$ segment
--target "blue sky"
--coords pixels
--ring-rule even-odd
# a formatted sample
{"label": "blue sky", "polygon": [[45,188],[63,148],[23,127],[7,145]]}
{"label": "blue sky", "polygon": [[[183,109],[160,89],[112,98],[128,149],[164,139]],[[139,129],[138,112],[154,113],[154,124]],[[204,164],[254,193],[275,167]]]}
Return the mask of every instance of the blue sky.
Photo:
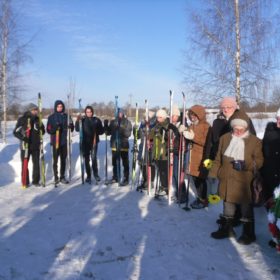
{"label": "blue sky", "polygon": [[58,98],[65,100],[69,86],[69,82],[71,78],[76,81],[76,98],[82,98],[83,104],[105,101],[103,102],[114,101],[114,96],[118,94],[121,105],[129,101],[129,95],[132,94],[132,102],[143,105],[146,97],[152,107],[156,105],[162,106],[168,105],[169,93],[170,88],[175,92],[175,102],[181,100],[181,91],[186,90],[183,81],[182,69],[184,62],[183,52],[187,43],[187,19],[186,10],[195,2],[183,0],[44,0],[27,0],[21,12],[24,16],[23,23],[29,35],[37,34],[31,44],[30,51],[33,61],[25,69],[28,98],[33,99],[39,91],[42,93],[46,106],[51,105]]}

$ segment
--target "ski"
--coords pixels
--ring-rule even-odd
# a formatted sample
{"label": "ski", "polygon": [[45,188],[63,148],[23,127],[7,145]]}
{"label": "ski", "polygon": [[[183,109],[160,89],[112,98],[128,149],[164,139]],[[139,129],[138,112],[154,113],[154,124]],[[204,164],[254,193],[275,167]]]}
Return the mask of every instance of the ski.
{"label": "ski", "polygon": [[147,187],[147,192],[149,196],[151,193],[151,171],[150,158],[149,153],[150,155],[150,147],[149,128],[149,121],[148,106],[148,102],[149,101],[145,100],[145,146],[146,144],[145,150],[146,168]]}
{"label": "ski", "polygon": [[[82,184],[84,184],[84,173],[85,169],[84,164],[83,147],[83,131],[82,118],[80,118],[79,123],[79,140],[80,156],[81,173],[81,176]],[[79,99],[79,109],[80,115],[82,114],[82,110],[81,99]]]}
{"label": "ski", "polygon": [[[179,146],[178,170],[178,205],[181,206],[182,190],[183,190],[185,173],[184,171],[184,167],[185,149],[185,140],[183,134],[180,134]],[[181,120],[182,125],[185,125],[186,119],[186,115],[185,113],[186,109],[186,105],[185,96],[184,92],[182,92],[183,100],[183,107],[182,122]]]}
{"label": "ski", "polygon": [[40,155],[41,173],[41,182],[43,187],[47,186],[46,185],[46,181],[45,166],[44,148],[43,141],[42,121],[43,116],[42,115],[42,104],[41,93],[38,93],[38,99],[39,117],[39,121],[40,139]]}
{"label": "ski", "polygon": [[70,96],[68,93],[67,97],[68,103],[67,122],[67,154],[68,170],[69,182],[71,182],[72,176],[71,166],[72,164],[71,159],[72,149],[72,145],[71,134],[72,136],[70,125],[70,120],[71,122],[70,115]]}
{"label": "ski", "polygon": [[116,138],[116,145],[117,163],[117,175],[118,185],[120,186],[121,175],[120,162],[120,131],[119,133],[120,127],[119,115],[118,100],[118,96],[115,96],[115,121],[117,121]]}
{"label": "ski", "polygon": [[132,182],[131,187],[132,189],[135,185],[136,181],[136,172],[138,164],[137,162],[138,152],[138,117],[138,105],[136,102],[135,117],[135,126],[136,128],[134,132],[133,151],[132,149],[133,154],[132,169]]}
{"label": "ski", "polygon": [[31,121],[29,117],[27,120],[27,127],[25,133],[25,137],[29,140],[26,142],[21,143],[23,144],[24,155],[23,159],[22,176],[22,188],[26,188],[28,187],[28,183],[27,180],[29,175],[28,174],[28,168],[29,150],[29,142],[31,127]]}
{"label": "ski", "polygon": [[[174,157],[173,150],[173,133],[171,129],[168,132],[168,203],[170,206],[171,202],[172,189],[173,173],[173,159],[174,161],[173,155]],[[173,101],[173,93],[170,89],[170,117],[169,122],[172,123],[172,117],[173,111],[172,113]]]}

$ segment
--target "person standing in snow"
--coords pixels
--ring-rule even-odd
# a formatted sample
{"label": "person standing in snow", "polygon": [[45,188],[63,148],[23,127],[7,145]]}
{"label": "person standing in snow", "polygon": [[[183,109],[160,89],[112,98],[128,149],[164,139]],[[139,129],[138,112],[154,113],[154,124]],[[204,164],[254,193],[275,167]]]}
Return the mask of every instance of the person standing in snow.
{"label": "person standing in snow", "polygon": [[174,194],[173,199],[178,199],[178,181],[179,155],[180,135],[179,130],[178,130],[181,123],[180,120],[180,111],[177,105],[174,104],[172,108],[172,114],[168,128],[169,132],[170,130],[172,131],[173,151],[173,175],[172,179],[173,193]]}
{"label": "person standing in snow", "polygon": [[[31,154],[32,158],[33,169],[32,176],[32,185],[39,187],[40,185],[40,159],[39,161],[40,155],[40,130],[44,135],[45,131],[45,128],[43,124],[39,127],[38,106],[32,103],[28,105],[27,110],[18,120],[15,128],[13,132],[14,136],[20,140],[21,153],[22,169],[23,173],[23,164],[24,156],[25,152],[24,143],[28,143],[28,161]],[[29,173],[27,167],[27,187],[30,183],[29,178]],[[30,123],[30,133],[29,137],[27,137],[28,123]]]}
{"label": "person standing in snow", "polygon": [[129,181],[129,138],[132,132],[132,125],[125,115],[123,110],[120,108],[118,108],[118,118],[111,120],[110,125],[108,120],[104,120],[104,128],[107,134],[107,135],[111,135],[110,142],[112,153],[113,175],[111,183],[115,183],[120,181],[118,172],[118,168],[122,168],[117,166],[120,162],[120,158],[122,160],[124,176],[123,177],[123,181],[119,184],[122,186],[128,185]]}
{"label": "person standing in snow", "polygon": [[148,188],[147,179],[147,164],[146,159],[145,161],[147,154],[145,153],[149,153],[149,162],[151,169],[151,183],[153,186],[153,183],[155,175],[155,167],[151,162],[152,158],[151,149],[152,143],[151,143],[149,151],[147,151],[146,134],[146,129],[147,129],[146,125],[148,125],[148,129],[149,131],[155,126],[156,122],[156,117],[155,112],[149,110],[148,115],[148,124],[146,124],[146,114],[144,114],[143,119],[143,120],[140,125],[138,130],[139,134],[138,138],[142,139],[139,145],[138,159],[139,165],[141,169],[142,175],[142,180],[141,184],[137,186],[137,191],[145,190]]}
{"label": "person standing in snow", "polygon": [[160,180],[161,185],[158,192],[164,191],[167,195],[168,191],[168,157],[167,153],[168,149],[168,127],[169,121],[167,118],[167,112],[163,109],[159,109],[156,113],[157,122],[149,134],[150,141],[152,141],[152,160],[156,166]]}
{"label": "person standing in snow", "polygon": [[[83,146],[83,154],[85,162],[85,167],[87,175],[86,182],[91,183],[91,168],[93,172],[94,177],[97,183],[101,180],[98,173],[97,156],[98,147],[99,139],[99,135],[103,135],[104,131],[103,125],[100,119],[94,116],[94,111],[91,105],[85,108],[85,116],[79,115],[75,123],[75,131],[79,131],[80,127],[79,126],[80,119],[82,121],[83,137],[82,148]],[[90,157],[91,155],[92,167],[90,166]]]}
{"label": "person standing in snow", "polygon": [[[265,205],[269,213],[268,217],[273,217],[272,212],[276,212],[276,195],[277,191],[276,190],[280,185],[280,107],[276,113],[276,122],[269,122],[266,127],[263,139],[262,146],[263,153],[264,157],[264,163],[261,169],[261,174],[263,179],[264,197],[266,203]],[[280,248],[279,241],[275,236],[279,235],[280,228],[279,225],[277,227],[277,219],[269,218],[269,228],[272,234],[272,238],[269,242],[270,247],[276,247],[279,252]],[[277,213],[274,213],[274,216],[277,216]]]}
{"label": "person standing in snow", "polygon": [[247,245],[255,241],[254,216],[252,201],[251,184],[254,174],[254,168],[258,169],[262,166],[263,160],[262,147],[261,140],[250,133],[249,128],[250,120],[245,112],[238,110],[231,119],[230,124],[232,128],[232,132],[224,134],[220,139],[217,153],[208,177],[219,178],[219,194],[223,202],[223,215],[217,231],[211,233],[211,236],[216,239],[221,239],[236,236],[233,228],[233,224],[236,208],[239,204],[241,211],[241,220],[243,223],[243,231],[237,242],[241,244]]}
{"label": "person standing in snow", "polygon": [[208,206],[207,191],[207,186],[206,179],[208,174],[207,170],[203,165],[204,160],[208,157],[210,146],[209,135],[210,137],[211,128],[210,124],[206,120],[206,112],[204,107],[200,105],[195,105],[190,108],[188,112],[189,118],[191,122],[190,126],[187,129],[183,124],[179,128],[179,132],[183,134],[184,138],[191,142],[190,158],[187,173],[192,176],[193,181],[197,191],[197,197],[191,204],[192,209],[200,209]]}
{"label": "person standing in snow", "polygon": [[273,192],[275,188],[280,184],[280,107],[276,114],[276,122],[269,122],[266,127],[263,139],[262,146],[264,158],[264,163],[261,172],[264,181],[265,197],[266,201],[273,196]]}
{"label": "person standing in snow", "polygon": [[[65,104],[60,100],[56,100],[54,106],[54,113],[48,117],[47,126],[47,131],[50,135],[53,157],[53,166],[54,180],[55,186],[60,182],[63,184],[68,184],[69,182],[65,177],[66,162],[67,154],[67,130],[70,129],[72,133],[74,129],[73,121],[69,115],[70,120],[70,124],[68,126],[67,122],[68,116],[65,112]],[[58,168],[57,166],[59,157],[60,159],[60,177],[58,177]]]}

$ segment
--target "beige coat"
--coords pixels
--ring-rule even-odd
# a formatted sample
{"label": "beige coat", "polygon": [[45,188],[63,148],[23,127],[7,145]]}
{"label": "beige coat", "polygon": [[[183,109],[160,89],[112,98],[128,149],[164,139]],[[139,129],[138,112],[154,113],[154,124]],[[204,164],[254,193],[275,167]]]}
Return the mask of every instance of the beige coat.
{"label": "beige coat", "polygon": [[232,137],[231,133],[227,133],[221,137],[217,154],[212,167],[209,174],[209,177],[214,177],[219,179],[219,194],[222,199],[228,202],[240,204],[244,204],[251,203],[251,191],[250,186],[253,178],[254,162],[254,158],[258,170],[261,167],[263,163],[262,144],[260,139],[253,135],[249,135],[249,137],[244,139],[245,145],[245,151],[244,155],[245,165],[245,171],[238,171],[234,169],[231,161],[234,159],[224,156],[225,151],[228,146],[230,142]]}

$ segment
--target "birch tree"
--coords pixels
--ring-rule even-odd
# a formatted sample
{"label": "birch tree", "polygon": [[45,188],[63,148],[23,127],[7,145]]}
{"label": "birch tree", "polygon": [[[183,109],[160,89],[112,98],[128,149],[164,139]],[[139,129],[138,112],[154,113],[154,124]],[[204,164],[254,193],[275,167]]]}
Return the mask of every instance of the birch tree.
{"label": "birch tree", "polygon": [[279,32],[276,31],[279,15],[277,10],[273,10],[273,5],[269,5],[271,1],[263,0],[215,0],[211,1],[200,1],[202,8],[191,13],[191,32],[189,44],[191,48],[186,52],[185,73],[185,81],[190,88],[191,95],[195,92],[198,99],[209,104],[225,95],[235,95],[239,104],[241,99],[247,99],[264,100],[264,91],[278,66],[278,58],[276,54],[276,49],[279,39]]}

